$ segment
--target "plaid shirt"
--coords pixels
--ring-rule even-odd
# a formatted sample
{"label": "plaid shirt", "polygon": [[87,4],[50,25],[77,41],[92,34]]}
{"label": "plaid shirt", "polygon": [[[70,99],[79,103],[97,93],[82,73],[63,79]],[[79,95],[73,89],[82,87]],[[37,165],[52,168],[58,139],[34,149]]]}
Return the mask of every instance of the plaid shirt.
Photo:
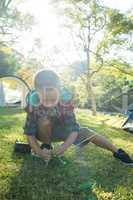
{"label": "plaid shirt", "polygon": [[27,116],[24,128],[24,133],[27,135],[31,135],[35,136],[37,132],[38,124],[38,120],[41,118],[46,119],[50,119],[52,123],[53,130],[54,132],[54,128],[58,127],[62,127],[62,129],[67,127],[67,129],[70,133],[74,131],[78,132],[79,130],[79,125],[76,121],[75,115],[74,112],[74,106],[71,104],[62,105],[59,103],[56,107],[52,108],[46,108],[42,105],[36,107],[28,105],[27,106],[25,109],[26,113],[27,111]]}

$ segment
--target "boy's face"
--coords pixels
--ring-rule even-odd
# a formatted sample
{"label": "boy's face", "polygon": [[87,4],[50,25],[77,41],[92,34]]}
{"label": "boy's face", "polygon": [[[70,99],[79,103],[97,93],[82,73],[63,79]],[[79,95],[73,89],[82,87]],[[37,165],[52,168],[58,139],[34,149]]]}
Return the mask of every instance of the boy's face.
{"label": "boy's face", "polygon": [[46,107],[51,108],[49,107],[54,107],[58,104],[59,100],[60,92],[59,94],[59,89],[55,88],[43,88],[45,89],[41,90],[38,91],[40,99],[41,104]]}

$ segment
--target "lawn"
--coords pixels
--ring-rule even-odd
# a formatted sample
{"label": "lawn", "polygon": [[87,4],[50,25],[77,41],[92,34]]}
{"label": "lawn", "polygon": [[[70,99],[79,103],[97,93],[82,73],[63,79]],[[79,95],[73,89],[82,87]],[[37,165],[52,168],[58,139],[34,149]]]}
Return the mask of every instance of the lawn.
{"label": "lawn", "polygon": [[[71,147],[65,154],[66,164],[64,165],[60,162],[56,161],[47,166],[43,160],[30,155],[18,155],[13,152],[14,142],[19,137],[22,141],[26,141],[22,133],[23,131],[22,127],[24,126],[25,113],[17,108],[6,108],[4,109],[0,109],[0,200],[86,200],[91,200],[95,199],[104,200],[133,200],[133,168],[126,166],[112,157],[111,153],[101,149],[91,144],[87,145],[80,153],[76,152],[74,147]],[[119,116],[112,116],[100,114],[96,117],[94,117],[86,110],[77,110],[76,112],[79,123],[83,126],[90,127],[111,140],[117,146],[127,150],[128,153],[133,156],[133,135],[125,132],[120,129],[123,118]],[[80,184],[87,182],[96,183],[96,185],[93,191],[83,191],[79,189]]]}

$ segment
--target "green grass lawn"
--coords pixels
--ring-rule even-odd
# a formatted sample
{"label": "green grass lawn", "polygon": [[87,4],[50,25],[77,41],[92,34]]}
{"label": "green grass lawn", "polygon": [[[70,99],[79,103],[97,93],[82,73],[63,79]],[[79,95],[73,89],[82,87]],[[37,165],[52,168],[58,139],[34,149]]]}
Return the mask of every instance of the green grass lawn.
{"label": "green grass lawn", "polygon": [[[65,157],[68,162],[65,166],[59,162],[55,162],[48,166],[40,159],[29,155],[16,155],[13,151],[14,144],[16,139],[19,138],[23,141],[26,141],[22,133],[23,131],[22,127],[24,126],[25,113],[16,108],[0,109],[0,200],[67,200],[91,200],[95,197],[100,200],[133,200],[133,168],[123,165],[112,157],[111,153],[101,149],[91,144],[85,147],[80,154],[77,154],[74,147],[72,147],[65,153]],[[124,149],[133,156],[133,135],[125,132],[120,129],[120,126],[123,121],[122,117],[99,114],[97,117],[93,117],[88,111],[77,110],[77,119],[82,126],[90,127],[108,138],[116,145]],[[96,182],[96,186],[93,191],[80,191],[79,188],[80,184],[88,182]]]}

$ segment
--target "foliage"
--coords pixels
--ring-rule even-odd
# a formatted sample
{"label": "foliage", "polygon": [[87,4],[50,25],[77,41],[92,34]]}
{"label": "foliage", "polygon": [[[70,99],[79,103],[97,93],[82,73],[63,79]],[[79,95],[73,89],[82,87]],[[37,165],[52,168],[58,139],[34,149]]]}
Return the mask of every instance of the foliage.
{"label": "foliage", "polygon": [[[71,65],[71,70],[67,67],[70,74],[68,83],[74,85],[76,96],[80,104],[84,105],[86,102],[90,105],[90,95],[88,90],[87,90],[89,79],[91,79],[92,84],[95,95],[98,108],[102,104],[106,101],[108,101],[107,107],[109,107],[109,101],[111,97],[113,98],[116,92],[120,92],[127,81],[131,82],[133,78],[132,62],[130,54],[132,50],[133,18],[131,10],[126,13],[122,13],[117,10],[102,6],[100,1],[83,1],[66,0],[63,5],[60,6],[60,1],[57,2],[64,15],[66,16],[66,20],[65,27],[70,29],[75,48],[79,55],[82,50],[87,55],[86,60],[83,62],[87,69],[80,68],[84,71],[78,70],[80,64],[78,63]],[[78,94],[78,93],[79,84],[80,87],[81,99]],[[100,39],[97,40],[97,33],[100,34]],[[78,85],[77,74],[80,80]],[[88,98],[85,97],[88,92]]]}
{"label": "foliage", "polygon": [[15,72],[19,67],[19,63],[20,55],[19,55],[10,48],[6,46],[4,46],[0,48],[0,75],[7,75],[11,74],[11,75],[15,73]]}
{"label": "foliage", "polygon": [[[104,33],[104,37],[100,43],[99,42],[97,52],[103,55],[104,56],[108,54],[109,55],[110,55],[109,52],[111,51],[115,51],[115,57],[119,59],[121,58],[122,59],[123,57],[118,54],[120,51],[121,55],[126,54],[126,52],[131,52],[133,43],[132,41],[133,31],[133,20],[132,12],[130,11],[126,13],[121,13],[120,11],[113,9],[108,9],[106,13],[108,21],[107,25],[106,25]],[[131,61],[132,60],[128,60],[129,64]],[[126,60],[126,56],[124,57]],[[119,55],[119,57],[117,56]]]}
{"label": "foliage", "polygon": [[16,39],[18,36],[18,31],[21,31],[29,29],[34,23],[34,17],[27,13],[23,13],[19,11],[16,7],[17,6],[17,2],[12,0],[1,0],[0,3],[0,44],[4,44],[7,45],[7,42],[13,43]]}
{"label": "foliage", "polygon": [[24,63],[22,63],[21,67],[17,72],[16,74],[26,81],[29,85],[31,87],[33,87],[33,80],[34,76],[39,69],[40,69],[41,65],[42,64],[35,59],[31,58],[27,58]]}

